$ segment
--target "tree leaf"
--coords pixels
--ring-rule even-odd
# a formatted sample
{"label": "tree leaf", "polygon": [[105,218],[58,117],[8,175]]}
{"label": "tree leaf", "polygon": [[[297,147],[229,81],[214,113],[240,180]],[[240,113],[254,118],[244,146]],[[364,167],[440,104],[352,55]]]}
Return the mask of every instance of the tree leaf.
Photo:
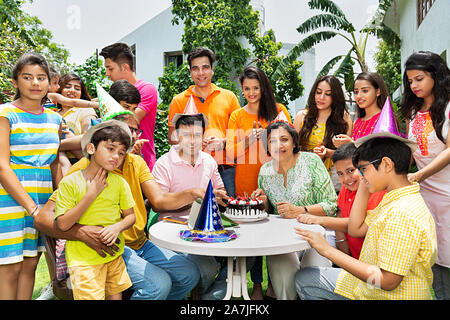
{"label": "tree leaf", "polygon": [[301,54],[314,46],[318,43],[322,42],[334,37],[339,33],[332,31],[322,31],[313,34],[307,37],[300,42],[291,49],[285,58],[281,61],[279,65],[272,75],[275,81],[284,73],[288,65],[297,59]]}
{"label": "tree leaf", "polygon": [[332,14],[319,14],[308,19],[300,25],[296,30],[300,33],[306,33],[313,30],[323,27],[327,27],[332,28],[339,30],[343,30],[349,33],[356,31],[351,23],[344,17],[337,16]]}
{"label": "tree leaf", "polygon": [[315,9],[324,11],[346,19],[345,15],[338,5],[334,2],[330,0],[311,0],[307,3],[311,9]]}
{"label": "tree leaf", "polygon": [[339,55],[329,60],[321,70],[318,74],[316,78],[318,78],[322,76],[328,75],[331,69],[342,59],[343,55]]}

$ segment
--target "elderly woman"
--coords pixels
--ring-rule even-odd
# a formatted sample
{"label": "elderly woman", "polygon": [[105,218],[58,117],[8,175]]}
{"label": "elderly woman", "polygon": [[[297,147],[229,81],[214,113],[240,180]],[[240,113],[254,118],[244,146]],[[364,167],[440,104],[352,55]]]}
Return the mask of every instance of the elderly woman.
{"label": "elderly woman", "polygon": [[[295,218],[301,214],[323,215],[334,216],[337,208],[337,197],[327,170],[322,161],[316,154],[307,152],[299,152],[298,135],[292,124],[282,121],[274,121],[266,129],[266,133],[263,137],[263,143],[268,155],[272,157],[271,161],[266,163],[261,167],[258,178],[258,188],[252,195],[264,200],[267,211],[277,214],[284,218]],[[278,299],[282,300],[291,299],[296,299],[297,295],[294,282],[294,277],[300,266],[299,258],[297,253],[292,253],[267,257],[267,263],[274,290]]]}

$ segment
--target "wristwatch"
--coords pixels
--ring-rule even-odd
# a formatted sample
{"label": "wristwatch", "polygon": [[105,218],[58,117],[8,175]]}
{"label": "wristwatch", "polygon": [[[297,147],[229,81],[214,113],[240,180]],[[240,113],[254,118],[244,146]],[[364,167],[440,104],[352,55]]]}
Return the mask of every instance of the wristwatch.
{"label": "wristwatch", "polygon": [[304,211],[305,209],[305,214],[309,214],[309,212],[306,206],[303,206]]}

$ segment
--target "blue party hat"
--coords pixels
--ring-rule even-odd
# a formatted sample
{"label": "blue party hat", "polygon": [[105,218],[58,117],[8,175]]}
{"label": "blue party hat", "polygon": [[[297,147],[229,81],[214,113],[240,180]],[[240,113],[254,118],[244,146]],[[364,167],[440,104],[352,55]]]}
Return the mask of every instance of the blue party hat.
{"label": "blue party hat", "polygon": [[193,230],[184,230],[180,231],[180,237],[184,240],[190,241],[199,240],[209,242],[225,242],[238,237],[237,236],[234,231],[224,230],[218,204],[214,194],[211,180],[210,180],[203,200],[202,205]]}

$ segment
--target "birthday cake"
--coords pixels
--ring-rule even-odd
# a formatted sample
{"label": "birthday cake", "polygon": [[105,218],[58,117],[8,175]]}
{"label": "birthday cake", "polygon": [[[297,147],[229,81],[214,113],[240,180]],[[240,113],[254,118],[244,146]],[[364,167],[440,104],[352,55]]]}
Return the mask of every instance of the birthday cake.
{"label": "birthday cake", "polygon": [[232,218],[258,218],[267,215],[265,211],[265,207],[263,202],[261,199],[245,197],[238,197],[237,199],[231,198],[228,203],[226,209],[226,215]]}

